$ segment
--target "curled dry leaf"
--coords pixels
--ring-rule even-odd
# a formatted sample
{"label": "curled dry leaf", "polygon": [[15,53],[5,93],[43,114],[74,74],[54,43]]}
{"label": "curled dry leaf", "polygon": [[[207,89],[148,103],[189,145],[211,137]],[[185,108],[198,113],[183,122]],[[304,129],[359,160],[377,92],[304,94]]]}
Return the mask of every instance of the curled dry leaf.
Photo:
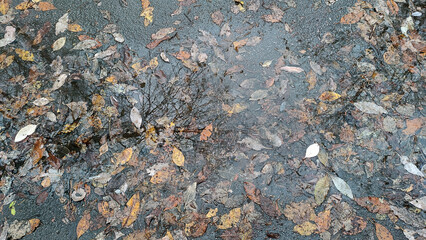
{"label": "curled dry leaf", "polygon": [[315,143],[311,145],[306,149],[305,158],[311,158],[317,156],[320,150],[320,146],[316,143]]}
{"label": "curled dry leaf", "polygon": [[77,202],[83,200],[85,198],[86,194],[85,190],[82,188],[78,188],[77,190],[73,191],[72,196],[71,194],[71,199],[72,197],[73,201]]}
{"label": "curled dry leaf", "polygon": [[0,39],[0,47],[3,47],[13,42],[16,38],[15,33],[16,29],[14,27],[10,26],[6,26],[5,30],[6,32],[3,39]]}
{"label": "curled dry leaf", "polygon": [[18,131],[17,135],[15,137],[14,142],[19,142],[23,140],[28,136],[34,133],[37,127],[37,125],[29,124]]}
{"label": "curled dry leaf", "polygon": [[373,213],[385,214],[389,213],[390,209],[389,203],[386,200],[378,198],[379,197],[364,197],[360,198],[354,198],[354,199],[360,206],[364,207],[369,211]]}

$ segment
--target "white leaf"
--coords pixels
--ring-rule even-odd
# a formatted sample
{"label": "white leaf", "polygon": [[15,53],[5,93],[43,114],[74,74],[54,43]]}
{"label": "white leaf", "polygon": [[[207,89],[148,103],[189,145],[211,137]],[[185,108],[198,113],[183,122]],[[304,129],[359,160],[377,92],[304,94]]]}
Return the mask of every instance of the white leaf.
{"label": "white leaf", "polygon": [[331,176],[333,182],[336,188],[343,194],[347,196],[352,199],[353,199],[353,195],[350,187],[344,180],[340,178],[335,176]]}
{"label": "white leaf", "polygon": [[64,46],[66,41],[66,37],[62,37],[58,39],[52,44],[52,50],[55,51],[59,50],[60,49]]}
{"label": "white leaf", "polygon": [[139,111],[136,107],[133,107],[131,110],[130,114],[130,118],[133,124],[139,129],[142,123],[142,119],[141,115]]}
{"label": "white leaf", "polygon": [[82,41],[77,44],[76,45],[76,46],[71,49],[73,50],[82,50],[89,49],[96,46],[98,44],[96,40],[91,39],[87,39],[87,40]]}
{"label": "white leaf", "polygon": [[425,177],[424,176],[423,172],[418,169],[416,165],[410,162],[407,156],[401,156],[400,159],[401,163],[405,166],[404,167],[409,173],[423,177]]}
{"label": "white leaf", "polygon": [[124,42],[125,40],[122,34],[118,33],[113,33],[114,39],[116,41],[120,43]]}
{"label": "white leaf", "polygon": [[46,116],[50,121],[55,122],[57,121],[56,116],[53,112],[48,112],[47,111]]}
{"label": "white leaf", "polygon": [[20,130],[18,132],[16,136],[15,137],[15,142],[19,142],[23,140],[28,136],[34,133],[37,127],[37,125],[36,125],[31,124],[24,127]]}
{"label": "white leaf", "polygon": [[53,85],[51,91],[53,91],[58,89],[64,84],[67,77],[67,74],[61,74],[56,80]]}
{"label": "white leaf", "polygon": [[268,90],[258,90],[252,93],[250,99],[248,100],[259,100],[264,98],[267,97],[268,93]]}
{"label": "white leaf", "polygon": [[414,205],[416,207],[425,211],[426,209],[426,196],[423,196],[423,197],[410,201],[410,203]]}
{"label": "white leaf", "polygon": [[247,145],[246,146],[255,150],[258,151],[264,148],[267,148],[265,147],[260,143],[256,140],[249,137],[247,137],[245,138],[242,140],[237,142],[239,143],[243,143]]}
{"label": "white leaf", "polygon": [[72,200],[76,202],[83,200],[85,198],[86,194],[85,190],[82,188],[78,188],[77,190],[73,191],[72,195],[71,196]]}
{"label": "white leaf", "polygon": [[43,106],[47,105],[50,101],[49,99],[42,97],[43,98],[39,98],[33,101],[33,104],[37,106]]}
{"label": "white leaf", "polygon": [[6,32],[3,39],[0,39],[0,47],[3,47],[11,43],[16,40],[15,31],[16,29],[14,27],[10,26],[6,26],[5,31],[6,29]]}
{"label": "white leaf", "polygon": [[300,73],[304,71],[302,68],[298,67],[288,66],[283,66],[285,67],[281,67],[280,69],[288,72],[295,73]]}
{"label": "white leaf", "polygon": [[383,107],[379,106],[372,102],[356,102],[358,103],[354,103],[355,107],[361,111],[365,113],[372,114],[378,114],[387,113],[387,112]]}
{"label": "white leaf", "polygon": [[317,156],[320,150],[320,146],[316,143],[315,143],[311,145],[306,149],[305,158],[311,158]]}
{"label": "white leaf", "polygon": [[55,34],[58,35],[60,33],[65,32],[63,31],[67,30],[68,26],[68,13],[66,13],[60,18],[59,19],[57,23],[56,22],[55,30]]}

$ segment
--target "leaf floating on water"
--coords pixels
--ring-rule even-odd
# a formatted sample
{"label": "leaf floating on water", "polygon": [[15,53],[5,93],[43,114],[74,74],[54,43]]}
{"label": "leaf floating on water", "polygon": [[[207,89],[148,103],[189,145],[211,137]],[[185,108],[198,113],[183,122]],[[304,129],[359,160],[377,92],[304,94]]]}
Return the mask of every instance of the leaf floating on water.
{"label": "leaf floating on water", "polygon": [[330,185],[330,180],[328,176],[327,175],[318,180],[318,181],[315,186],[314,193],[316,203],[319,205],[323,202],[328,193]]}
{"label": "leaf floating on water", "polygon": [[178,166],[184,166],[184,164],[185,158],[183,154],[178,148],[174,147],[173,149],[172,158],[173,162]]}
{"label": "leaf floating on water", "polygon": [[140,211],[140,197],[139,193],[137,193],[133,195],[126,204],[126,207],[129,212],[129,215],[123,219],[122,226],[123,227],[128,227],[132,225],[135,221]]}
{"label": "leaf floating on water", "polygon": [[320,150],[320,146],[316,143],[315,143],[311,145],[306,149],[305,158],[311,158],[317,156]]}
{"label": "leaf floating on water", "polygon": [[331,176],[332,180],[334,184],[337,189],[338,190],[343,194],[347,196],[352,199],[353,199],[353,195],[350,187],[344,180],[336,176]]}
{"label": "leaf floating on water", "polygon": [[142,117],[139,111],[136,107],[133,107],[131,110],[130,114],[130,118],[133,124],[134,124],[139,130],[142,123]]}
{"label": "leaf floating on water", "polygon": [[377,235],[378,240],[393,240],[393,237],[389,231],[382,225],[378,223],[375,223],[376,233],[376,237]]}
{"label": "leaf floating on water", "polygon": [[37,127],[37,125],[30,124],[24,127],[20,130],[18,132],[16,136],[15,137],[15,142],[19,142],[23,140],[28,136],[34,133]]}
{"label": "leaf floating on water", "polygon": [[77,240],[80,237],[89,229],[90,225],[90,221],[91,215],[90,217],[90,212],[86,212],[88,213],[85,213],[78,223],[77,228]]}
{"label": "leaf floating on water", "polygon": [[383,107],[379,106],[372,102],[358,102],[354,103],[355,107],[361,111],[365,113],[372,114],[378,114],[387,113],[387,112]]}
{"label": "leaf floating on water", "polygon": [[52,50],[55,51],[59,50],[64,46],[66,41],[66,37],[62,37],[58,39],[52,44]]}

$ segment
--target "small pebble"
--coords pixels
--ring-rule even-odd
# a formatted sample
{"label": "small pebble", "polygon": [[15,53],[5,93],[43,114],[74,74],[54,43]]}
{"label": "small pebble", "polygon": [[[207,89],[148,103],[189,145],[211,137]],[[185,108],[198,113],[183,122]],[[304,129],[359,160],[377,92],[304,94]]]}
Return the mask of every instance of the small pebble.
{"label": "small pebble", "polygon": [[419,17],[423,14],[421,12],[417,11],[415,12],[413,12],[412,15],[414,17]]}

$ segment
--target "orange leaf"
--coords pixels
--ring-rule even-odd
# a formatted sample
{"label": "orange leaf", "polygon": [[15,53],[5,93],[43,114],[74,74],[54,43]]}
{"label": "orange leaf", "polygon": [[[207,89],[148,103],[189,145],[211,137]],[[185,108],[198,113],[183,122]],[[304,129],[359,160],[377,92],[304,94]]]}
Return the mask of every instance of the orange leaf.
{"label": "orange leaf", "polygon": [[122,165],[126,163],[131,159],[133,151],[132,148],[128,148],[122,151],[122,152],[118,154],[114,154],[117,161],[116,164],[118,164]]}
{"label": "orange leaf", "polygon": [[407,128],[403,130],[403,133],[407,135],[411,135],[415,134],[415,133],[418,129],[422,127],[423,123],[423,119],[421,118],[415,118],[417,119],[407,120],[406,119],[406,124]]}
{"label": "orange leaf", "polygon": [[9,9],[9,0],[0,0],[0,11],[3,15],[7,13]]}
{"label": "orange leaf", "polygon": [[21,3],[15,7],[15,9],[20,10],[26,10],[33,7],[34,3],[31,1],[25,1]]}
{"label": "orange leaf", "polygon": [[203,131],[201,133],[200,137],[200,141],[206,141],[208,138],[209,137],[212,135],[212,131],[213,129],[212,124],[209,124],[209,125],[205,127]]}
{"label": "orange leaf", "polygon": [[164,183],[170,180],[171,174],[171,172],[166,170],[162,170],[155,173],[150,180],[151,183],[156,184]]}
{"label": "orange leaf", "polygon": [[185,165],[184,164],[185,158],[183,154],[178,148],[174,147],[173,149],[172,158],[173,161],[176,165],[181,167]]}
{"label": "orange leaf", "polygon": [[317,226],[318,232],[322,233],[323,232],[324,232],[330,228],[331,220],[330,214],[330,210],[326,210],[323,212],[318,213],[318,218],[317,216],[314,220]]}
{"label": "orange leaf", "polygon": [[324,92],[320,95],[319,99],[322,101],[332,101],[336,100],[341,97],[341,95],[337,93],[329,91],[325,92]]}
{"label": "orange leaf", "polygon": [[122,227],[128,227],[136,220],[139,213],[140,207],[140,198],[139,193],[136,193],[130,198],[126,205],[130,212],[128,216],[124,218],[122,223]]}
{"label": "orange leaf", "polygon": [[43,156],[44,150],[45,152],[44,145],[44,140],[42,137],[38,139],[37,140],[34,145],[33,149],[31,153],[31,157],[33,161],[33,165],[36,165]]}
{"label": "orange leaf", "polygon": [[352,24],[356,23],[363,17],[364,13],[363,11],[353,11],[355,12],[351,12],[343,16],[340,21],[341,24]]}
{"label": "orange leaf", "polygon": [[149,0],[141,0],[142,4],[142,8],[144,9],[148,8],[150,4]]}
{"label": "orange leaf", "polygon": [[189,55],[191,54],[185,51],[180,51],[178,52],[177,52],[173,54],[177,59],[181,60],[185,60],[189,59],[191,55]]}
{"label": "orange leaf", "polygon": [[387,0],[387,5],[392,14],[393,15],[394,15],[398,14],[399,8],[397,4],[396,4],[394,0]]}
{"label": "orange leaf", "polygon": [[72,32],[78,32],[83,31],[82,27],[78,24],[74,23],[73,24],[69,24],[68,26],[68,30]]}
{"label": "orange leaf", "polygon": [[114,210],[109,208],[109,206],[108,202],[104,201],[98,203],[98,210],[101,215],[106,218],[111,217],[114,215]]}
{"label": "orange leaf", "polygon": [[40,224],[40,220],[35,218],[34,219],[30,219],[29,221],[31,228],[31,232],[33,232]]}
{"label": "orange leaf", "polygon": [[38,4],[40,10],[43,11],[53,10],[57,8],[52,4],[48,2],[40,2],[39,5]]}
{"label": "orange leaf", "polygon": [[393,240],[393,237],[389,231],[382,225],[378,223],[375,223],[376,231],[376,235],[379,240]]}
{"label": "orange leaf", "polygon": [[257,189],[253,183],[248,182],[244,182],[244,188],[248,198],[250,199],[254,202],[258,204],[260,204],[260,197],[261,193],[259,189]]}
{"label": "orange leaf", "polygon": [[79,238],[81,236],[89,229],[90,225],[90,214],[88,211],[80,220],[77,226],[77,238]]}

